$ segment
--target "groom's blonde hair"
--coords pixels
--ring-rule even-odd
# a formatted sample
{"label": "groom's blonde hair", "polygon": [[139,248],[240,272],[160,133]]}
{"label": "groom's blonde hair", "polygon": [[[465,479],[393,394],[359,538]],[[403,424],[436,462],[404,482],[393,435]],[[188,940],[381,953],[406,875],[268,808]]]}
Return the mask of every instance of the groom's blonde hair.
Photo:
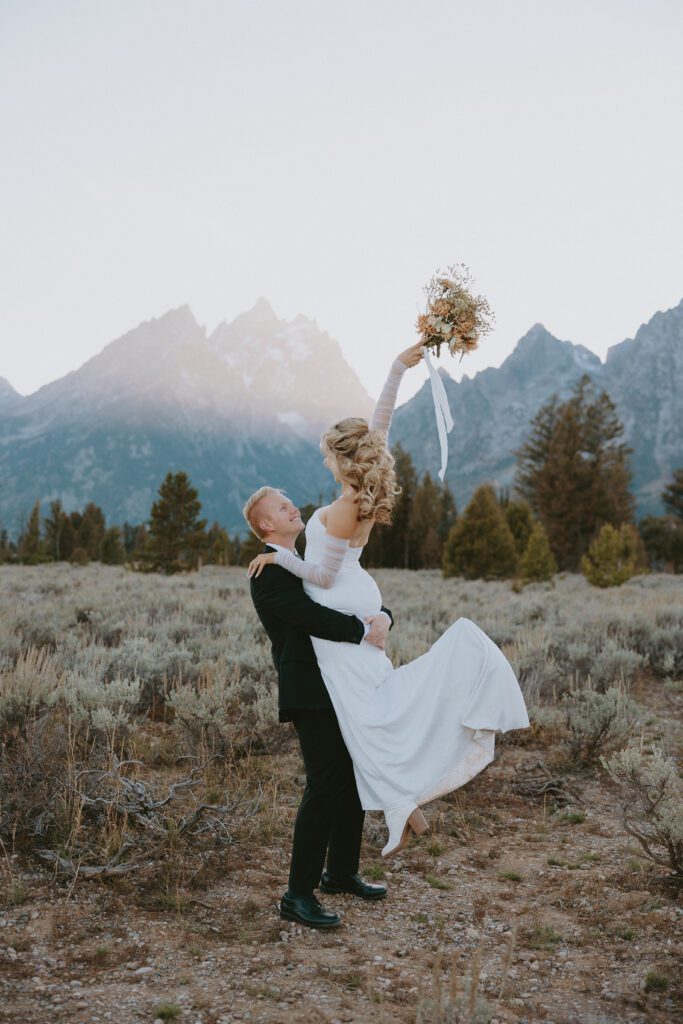
{"label": "groom's blonde hair", "polygon": [[248,498],[243,507],[243,514],[253,534],[260,540],[265,540],[259,528],[258,523],[257,507],[262,499],[272,494],[284,495],[285,492],[277,488],[267,486],[263,486],[256,491]]}

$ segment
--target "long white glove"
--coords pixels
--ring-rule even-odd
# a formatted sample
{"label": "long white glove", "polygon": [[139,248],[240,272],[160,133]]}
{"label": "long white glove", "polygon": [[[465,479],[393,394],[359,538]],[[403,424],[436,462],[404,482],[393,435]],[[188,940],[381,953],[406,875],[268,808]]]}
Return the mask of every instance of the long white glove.
{"label": "long white glove", "polygon": [[295,575],[325,589],[329,589],[334,582],[343,562],[345,553],[350,545],[350,541],[326,534],[320,563],[315,563],[304,561],[288,551],[278,550],[275,554],[275,563]]}
{"label": "long white glove", "polygon": [[390,371],[376,405],[370,424],[370,429],[384,432],[388,435],[398,391],[403,375],[408,367],[397,357],[392,364]]}

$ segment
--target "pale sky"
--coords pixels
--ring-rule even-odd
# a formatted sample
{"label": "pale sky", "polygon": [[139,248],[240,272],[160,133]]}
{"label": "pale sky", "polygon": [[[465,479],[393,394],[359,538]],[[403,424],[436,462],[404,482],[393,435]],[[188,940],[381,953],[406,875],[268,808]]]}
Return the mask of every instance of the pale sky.
{"label": "pale sky", "polygon": [[[683,2],[669,0],[184,0],[0,0],[0,371],[23,395],[81,365],[116,336],[185,302],[210,330],[266,297],[282,318],[304,312],[335,337],[371,394],[377,395],[392,356],[415,340],[414,320],[422,305],[422,286],[438,266],[465,261],[497,313],[496,329],[473,357],[441,361],[455,377],[501,363],[528,328],[539,320],[556,336],[584,344],[604,358],[607,347],[631,336],[656,310],[670,308],[683,297]],[[427,378],[422,367],[400,394],[403,400]]]}

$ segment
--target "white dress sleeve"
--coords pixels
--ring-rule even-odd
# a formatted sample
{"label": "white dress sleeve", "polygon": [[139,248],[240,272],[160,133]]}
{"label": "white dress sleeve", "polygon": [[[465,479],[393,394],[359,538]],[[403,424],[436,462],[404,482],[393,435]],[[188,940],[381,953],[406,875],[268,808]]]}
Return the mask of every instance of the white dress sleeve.
{"label": "white dress sleeve", "polygon": [[403,375],[408,367],[398,358],[393,362],[388,376],[376,405],[370,424],[370,429],[380,431],[388,434],[398,391]]}
{"label": "white dress sleeve", "polygon": [[329,589],[333,583],[343,562],[345,552],[350,547],[350,541],[326,534],[321,560],[319,564],[302,560],[290,552],[278,550],[275,554],[275,564],[295,575],[325,589]]}

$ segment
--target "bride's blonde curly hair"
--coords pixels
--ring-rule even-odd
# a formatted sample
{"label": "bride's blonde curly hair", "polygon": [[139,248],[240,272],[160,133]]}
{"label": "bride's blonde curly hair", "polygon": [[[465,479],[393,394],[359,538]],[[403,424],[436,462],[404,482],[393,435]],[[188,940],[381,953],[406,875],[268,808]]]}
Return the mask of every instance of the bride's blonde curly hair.
{"label": "bride's blonde curly hair", "polygon": [[320,449],[324,455],[331,454],[336,458],[339,475],[358,491],[359,508],[358,521],[374,519],[377,523],[390,524],[392,510],[400,490],[397,486],[393,457],[387,447],[386,435],[382,432],[370,429],[367,420],[351,416],[339,422],[325,432],[321,438]]}

